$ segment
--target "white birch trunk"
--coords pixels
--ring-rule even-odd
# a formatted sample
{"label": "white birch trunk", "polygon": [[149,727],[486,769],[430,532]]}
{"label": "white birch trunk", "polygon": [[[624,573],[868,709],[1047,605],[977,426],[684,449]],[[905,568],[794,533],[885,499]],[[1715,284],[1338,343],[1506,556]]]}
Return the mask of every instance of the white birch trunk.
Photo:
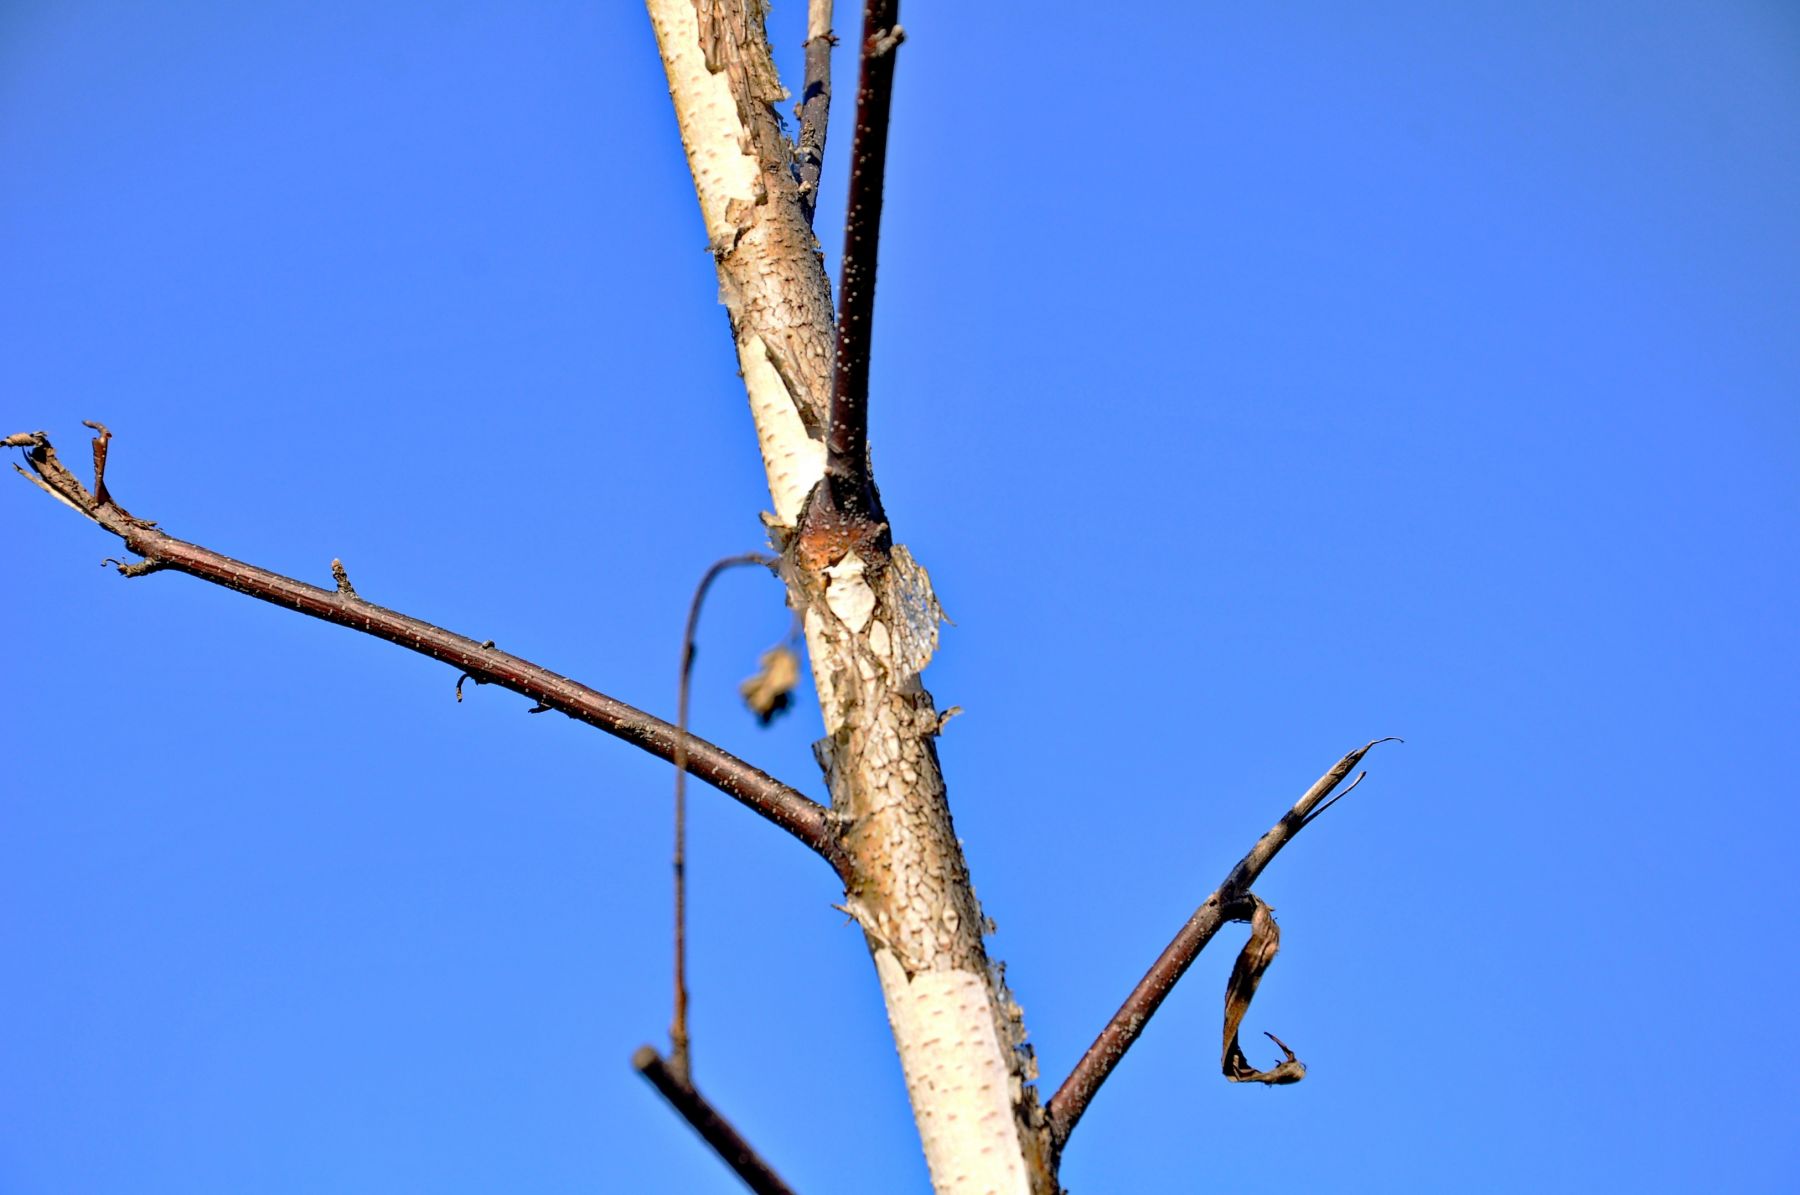
{"label": "white birch trunk", "polygon": [[[804,612],[807,641],[828,737],[816,747],[857,875],[845,903],[866,931],[935,1190],[940,1195],[1053,1195],[1057,1188],[1022,1019],[983,947],[984,924],[953,829],[932,741],[942,722],[918,676],[935,646],[939,612],[925,573],[898,544],[887,561],[865,561],[855,553],[809,563],[808,552],[788,552],[790,599]],[[712,0],[647,0],[732,326],[774,504],[773,535],[784,544],[824,466],[823,433],[834,342],[829,287],[815,241],[803,218],[783,136],[771,106],[783,98],[768,52],[758,4]]]}

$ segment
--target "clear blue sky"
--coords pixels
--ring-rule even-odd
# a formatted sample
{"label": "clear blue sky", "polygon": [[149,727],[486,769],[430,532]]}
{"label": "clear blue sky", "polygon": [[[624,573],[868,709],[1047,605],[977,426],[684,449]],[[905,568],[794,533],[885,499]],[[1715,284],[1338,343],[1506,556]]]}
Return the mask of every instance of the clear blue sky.
{"label": "clear blue sky", "polygon": [[[1068,1151],[1064,1180],[1075,1193],[1235,1190],[1294,1182],[1316,1191],[1786,1191],[1799,1184],[1793,783],[1800,354],[1800,18],[1791,3],[1150,4],[1125,11],[906,1],[881,287],[873,436],[887,506],[956,621],[926,681],[960,717],[941,743],[959,828],[1052,1089],[1155,952],[1255,837],[1346,748],[1386,733],[1367,782],[1279,860],[1262,883],[1285,939],[1246,1028],[1281,1033],[1312,1066],[1298,1088],[1234,1088],[1216,1075],[1222,987],[1241,929],[1208,953],[1101,1096]],[[112,424],[114,494],[174,533],[321,584],[339,555],[362,592],[667,713],[687,593],[711,559],[758,545],[766,492],[647,18],[636,4],[11,3],[0,12],[0,432],[45,428],[79,462],[87,417]],[[16,479],[0,486],[9,664],[0,692],[10,760],[0,811],[0,1192],[731,1192],[734,1182],[626,1066],[667,1025],[667,767],[489,688],[456,703],[445,667],[170,574],[128,583],[95,566],[116,544]],[[804,1194],[920,1192],[925,1175],[867,958],[825,869],[774,831],[700,788],[694,849],[696,1067],[702,1084]],[[814,706],[758,732],[732,690],[788,621],[774,583],[739,573],[718,589],[700,647],[696,729],[816,794]],[[785,0],[772,19],[792,63],[804,6]],[[843,104],[821,228],[842,205]]]}

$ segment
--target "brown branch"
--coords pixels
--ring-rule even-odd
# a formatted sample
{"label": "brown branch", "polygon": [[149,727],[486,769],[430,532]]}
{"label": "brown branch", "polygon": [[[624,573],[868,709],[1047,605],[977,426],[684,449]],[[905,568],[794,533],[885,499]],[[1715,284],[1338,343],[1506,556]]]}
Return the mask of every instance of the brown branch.
{"label": "brown branch", "polygon": [[706,596],[714,580],[729,568],[752,564],[773,566],[776,558],[759,553],[747,553],[718,560],[706,570],[692,597],[684,629],[678,685],[677,728],[679,732],[674,759],[674,828],[673,871],[674,923],[673,1010],[671,1022],[671,1050],[668,1064],[683,1081],[691,1080],[691,1058],[687,1016],[688,996],[686,982],[685,935],[686,906],[685,861],[686,801],[685,787],[691,680],[698,620]]}
{"label": "brown branch", "polygon": [[868,454],[868,398],[874,303],[887,144],[896,51],[905,34],[897,22],[899,0],[867,0],[864,8],[856,118],[853,139],[827,446],[826,480],[814,494],[853,524],[873,524],[885,521],[871,476]]}
{"label": "brown branch", "polygon": [[632,1064],[752,1191],[760,1195],[793,1195],[792,1191],[737,1131],[685,1078],[676,1074],[651,1046],[645,1045],[634,1053]]}
{"label": "brown branch", "polygon": [[796,113],[799,124],[796,149],[800,204],[807,224],[811,227],[815,216],[826,141],[830,102],[830,76],[831,54],[837,40],[832,32],[833,0],[808,0],[808,35],[805,43],[804,82]]}
{"label": "brown branch", "polygon": [[1297,834],[1373,746],[1391,740],[1383,738],[1350,752],[1321,777],[1233,868],[1224,881],[1193,914],[1145,974],[1046,1105],[1054,1145],[1059,1151],[1094,1097],[1174,987],[1222,925],[1229,921],[1251,919],[1250,888],[1270,862]]}
{"label": "brown branch", "polygon": [[557,710],[673,763],[679,749],[685,753],[685,769],[791,833],[827,861],[847,883],[850,868],[826,808],[709,742],[685,734],[660,719],[528,661],[412,617],[373,604],[347,591],[316,587],[169,536],[82,485],[58,459],[44,432],[9,435],[0,445],[24,449],[30,470],[14,466],[28,480],[124,541],[126,547],[144,559],[118,568],[129,577],[157,569],[172,569],[270,603],[380,638],[455,667],[478,683],[497,685],[532,699],[541,710]]}

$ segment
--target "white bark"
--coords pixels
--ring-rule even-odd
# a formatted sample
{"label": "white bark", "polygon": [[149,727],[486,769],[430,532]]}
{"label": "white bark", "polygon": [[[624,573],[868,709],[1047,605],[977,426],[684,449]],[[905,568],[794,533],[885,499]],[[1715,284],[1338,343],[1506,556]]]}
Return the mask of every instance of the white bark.
{"label": "white bark", "polygon": [[[1041,1110],[1028,1084],[1036,1075],[1019,1013],[982,947],[983,921],[956,841],[931,740],[942,722],[918,677],[936,644],[937,606],[926,573],[897,545],[887,561],[865,561],[853,552],[813,573],[795,563],[789,569],[790,594],[805,614],[806,635],[828,736],[818,747],[857,876],[845,900],[869,941],[933,1183],[938,1195],[1049,1195],[1056,1190]],[[779,98],[758,15],[749,30],[720,20],[721,11],[757,8],[718,0],[647,0],[732,326],[775,509],[775,535],[791,531],[825,461],[822,438],[832,345],[829,291],[816,244],[802,218],[781,132],[769,105]]]}
{"label": "white bark", "polygon": [[923,973],[910,979],[892,951],[877,948],[874,958],[935,1190],[942,1193],[1013,1192],[1028,1195],[1031,1189],[1023,1157],[1015,1145],[1014,1096],[1006,1056],[996,1035],[988,985],[971,972],[956,970]]}

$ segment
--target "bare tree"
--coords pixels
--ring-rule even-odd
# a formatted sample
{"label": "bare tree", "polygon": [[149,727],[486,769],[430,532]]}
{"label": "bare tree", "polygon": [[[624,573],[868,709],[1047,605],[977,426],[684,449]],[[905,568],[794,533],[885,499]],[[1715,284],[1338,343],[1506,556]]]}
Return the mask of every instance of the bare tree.
{"label": "bare tree", "polygon": [[[898,540],[874,477],[867,440],[870,354],[890,97],[904,35],[896,0],[869,0],[845,39],[858,61],[843,262],[835,311],[813,223],[831,99],[832,4],[810,0],[797,133],[790,138],[777,107],[789,97],[776,73],[759,0],[648,0],[758,436],[774,510],[765,520],[789,604],[801,621],[827,734],[815,748],[831,798],[828,806],[686,731],[685,689],[698,596],[683,651],[683,710],[673,725],[494,645],[374,604],[358,594],[344,565],[332,561],[333,588],[313,586],[178,538],[120,505],[106,484],[111,432],[94,422],[91,485],[65,464],[42,431],[6,437],[25,457],[20,472],[48,494],[119,538],[135,559],[114,562],[127,578],[176,571],[394,643],[449,665],[464,683],[501,686],[631,743],[720,790],[788,833],[829,867],[842,886],[841,908],[860,926],[878,977],[935,1190],[939,1192],[1055,1193],[1062,1150],[1096,1094],[1180,978],[1225,922],[1246,921],[1252,930],[1228,982],[1220,1045],[1224,1078],[1275,1085],[1300,1081],[1306,1067],[1278,1038],[1282,1059],[1266,1071],[1251,1065],[1238,1037],[1244,1013],[1279,944],[1275,920],[1253,886],[1278,853],[1347,791],[1370,742],[1337,760],[1217,884],[1128,994],[1070,1074],[1043,1100],[1022,1014],[984,940],[986,926],[954,828],[934,741],[946,721],[920,679],[936,648],[941,613],[926,571]],[[788,1189],[698,1090],[688,1048],[680,935],[683,865],[678,828],[676,994],[669,1053],[640,1050],[637,1067],[754,1191]]]}

